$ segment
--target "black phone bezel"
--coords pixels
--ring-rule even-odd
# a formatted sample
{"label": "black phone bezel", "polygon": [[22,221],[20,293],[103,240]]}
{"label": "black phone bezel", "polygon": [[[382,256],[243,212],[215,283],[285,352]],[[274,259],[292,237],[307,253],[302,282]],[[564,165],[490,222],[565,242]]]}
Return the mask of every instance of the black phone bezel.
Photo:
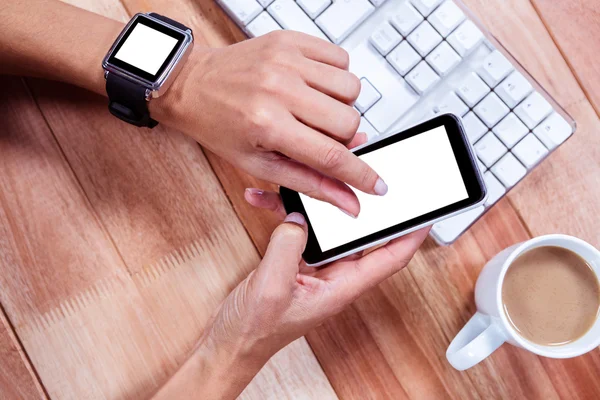
{"label": "black phone bezel", "polygon": [[359,149],[353,152],[358,156],[372,152],[387,146],[442,126],[445,128],[468,194],[468,198],[368,235],[345,244],[322,252],[308,216],[298,193],[285,187],[280,187],[280,192],[285,209],[288,214],[292,212],[299,212],[306,218],[308,229],[308,240],[303,256],[304,260],[309,264],[317,264],[323,261],[351,251],[366,245],[410,229],[480,202],[486,195],[485,184],[480,180],[477,163],[469,148],[468,140],[458,118],[451,114],[444,114],[371,144]]}
{"label": "black phone bezel", "polygon": [[[147,81],[154,84],[159,78],[180,49],[184,43],[186,38],[185,34],[153,20],[143,15],[138,15],[135,21],[129,27],[119,41],[118,45],[113,50],[107,62]],[[143,25],[160,32],[177,40],[177,44],[173,48],[156,73],[152,74],[121,60],[116,58],[116,56],[123,45],[128,39],[131,34],[138,24]]]}

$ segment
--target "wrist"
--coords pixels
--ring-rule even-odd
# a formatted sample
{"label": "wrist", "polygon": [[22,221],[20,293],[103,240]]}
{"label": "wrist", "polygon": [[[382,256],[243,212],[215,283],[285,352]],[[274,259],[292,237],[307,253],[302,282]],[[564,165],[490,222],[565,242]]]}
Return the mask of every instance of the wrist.
{"label": "wrist", "polygon": [[202,69],[201,65],[206,53],[211,50],[203,45],[196,44],[182,68],[179,74],[175,77],[173,82],[167,91],[159,97],[150,100],[148,107],[152,118],[163,124],[175,127],[179,127],[185,120],[185,114],[189,108],[190,96],[190,91],[193,91],[194,83],[198,76],[198,71]]}
{"label": "wrist", "polygon": [[191,369],[197,378],[195,382],[200,386],[198,393],[202,393],[202,398],[229,399],[237,398],[244,389],[270,358],[256,353],[242,343],[230,343],[212,337],[210,331],[200,342],[194,351],[189,361]]}

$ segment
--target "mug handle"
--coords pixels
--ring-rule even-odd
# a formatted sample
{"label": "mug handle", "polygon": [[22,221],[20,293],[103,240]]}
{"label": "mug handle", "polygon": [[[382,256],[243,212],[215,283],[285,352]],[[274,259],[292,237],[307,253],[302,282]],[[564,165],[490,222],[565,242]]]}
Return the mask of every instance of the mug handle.
{"label": "mug handle", "polygon": [[480,312],[476,312],[453,340],[447,350],[446,356],[451,365],[456,369],[461,371],[469,368],[475,365],[487,357],[506,341],[506,337],[504,332],[498,323],[491,317]]}

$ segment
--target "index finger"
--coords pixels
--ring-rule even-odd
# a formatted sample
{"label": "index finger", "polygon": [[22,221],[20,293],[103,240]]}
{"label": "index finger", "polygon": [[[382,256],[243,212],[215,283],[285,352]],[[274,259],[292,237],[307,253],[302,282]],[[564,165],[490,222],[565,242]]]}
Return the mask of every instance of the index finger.
{"label": "index finger", "polygon": [[274,144],[278,151],[295,160],[311,167],[322,173],[352,186],[366,193],[380,195],[386,195],[388,187],[383,180],[369,165],[354,154],[343,145],[331,138],[299,122],[287,124],[288,130],[285,135],[279,137],[278,142]]}

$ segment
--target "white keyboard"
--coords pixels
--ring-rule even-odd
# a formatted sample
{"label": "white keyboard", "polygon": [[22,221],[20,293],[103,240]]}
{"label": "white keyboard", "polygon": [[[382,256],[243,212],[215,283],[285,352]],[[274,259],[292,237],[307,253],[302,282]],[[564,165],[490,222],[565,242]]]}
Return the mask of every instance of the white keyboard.
{"label": "white keyboard", "polygon": [[338,44],[350,53],[350,70],[362,80],[362,90],[354,106],[362,115],[359,131],[366,132],[370,139],[397,132],[438,114],[450,112],[462,117],[467,134],[477,154],[489,193],[485,205],[433,225],[431,235],[438,243],[446,245],[453,242],[551,152],[574,132],[575,123],[484,28],[460,1],[447,0],[216,0],[248,36],[255,37],[280,29],[301,31]]}

